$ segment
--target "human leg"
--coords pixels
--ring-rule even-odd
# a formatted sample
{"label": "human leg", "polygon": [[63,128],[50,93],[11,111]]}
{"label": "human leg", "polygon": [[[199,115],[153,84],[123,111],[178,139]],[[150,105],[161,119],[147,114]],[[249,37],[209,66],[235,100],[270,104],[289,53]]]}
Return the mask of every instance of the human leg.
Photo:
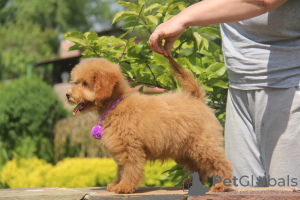
{"label": "human leg", "polygon": [[298,154],[299,150],[300,132],[300,125],[299,121],[300,117],[300,92],[299,87],[292,87],[294,88],[282,89],[273,89],[271,88],[260,91],[257,95],[257,101],[264,101],[265,107],[259,123],[260,130],[258,130],[258,144],[261,152],[263,165],[266,172],[266,177],[268,182],[268,186],[300,186],[300,158]]}
{"label": "human leg", "polygon": [[[265,177],[265,172],[262,163],[260,150],[258,146],[257,140],[257,136],[255,132],[255,121],[254,117],[255,113],[255,91],[246,91],[229,88],[228,95],[226,112],[225,135],[225,148],[227,157],[232,163],[235,179],[234,186],[238,187],[257,186],[256,177]],[[260,184],[261,187],[266,185]]]}

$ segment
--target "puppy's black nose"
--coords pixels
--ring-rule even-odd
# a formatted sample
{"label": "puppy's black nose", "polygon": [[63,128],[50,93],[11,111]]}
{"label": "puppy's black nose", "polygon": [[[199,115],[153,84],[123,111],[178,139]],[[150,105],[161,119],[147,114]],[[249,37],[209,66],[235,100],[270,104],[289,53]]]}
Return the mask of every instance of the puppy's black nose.
{"label": "puppy's black nose", "polygon": [[68,92],[66,95],[66,96],[68,100],[71,96]]}

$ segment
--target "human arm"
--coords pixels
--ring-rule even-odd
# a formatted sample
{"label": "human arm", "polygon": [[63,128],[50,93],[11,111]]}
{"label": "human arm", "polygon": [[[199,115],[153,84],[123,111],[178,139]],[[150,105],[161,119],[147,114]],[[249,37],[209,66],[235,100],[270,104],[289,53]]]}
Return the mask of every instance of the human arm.
{"label": "human arm", "polygon": [[[149,38],[149,42],[153,51],[163,54],[167,57],[170,53],[173,45],[176,40],[177,40],[187,27],[192,26],[203,26],[213,24],[224,23],[245,20],[265,13],[273,10],[279,7],[288,0],[204,0],[187,8],[169,20],[159,25]],[[162,43],[163,39],[165,42],[163,47]]]}

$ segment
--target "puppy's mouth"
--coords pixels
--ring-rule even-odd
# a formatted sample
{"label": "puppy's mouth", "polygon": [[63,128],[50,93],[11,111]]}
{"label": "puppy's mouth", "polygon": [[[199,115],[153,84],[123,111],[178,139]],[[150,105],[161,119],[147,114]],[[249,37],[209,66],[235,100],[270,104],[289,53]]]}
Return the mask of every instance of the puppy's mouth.
{"label": "puppy's mouth", "polygon": [[83,102],[85,103],[80,103],[75,107],[73,111],[73,115],[77,115],[75,114],[79,111],[83,111],[87,106],[90,102]]}

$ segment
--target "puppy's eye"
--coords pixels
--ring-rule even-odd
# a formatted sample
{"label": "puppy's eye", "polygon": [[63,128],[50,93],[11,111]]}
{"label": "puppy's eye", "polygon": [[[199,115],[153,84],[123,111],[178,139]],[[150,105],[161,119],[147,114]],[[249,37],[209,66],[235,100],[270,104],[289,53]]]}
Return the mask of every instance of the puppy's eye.
{"label": "puppy's eye", "polygon": [[88,83],[87,82],[83,82],[84,87],[85,86],[88,86]]}
{"label": "puppy's eye", "polygon": [[78,82],[72,82],[76,85],[78,85]]}

